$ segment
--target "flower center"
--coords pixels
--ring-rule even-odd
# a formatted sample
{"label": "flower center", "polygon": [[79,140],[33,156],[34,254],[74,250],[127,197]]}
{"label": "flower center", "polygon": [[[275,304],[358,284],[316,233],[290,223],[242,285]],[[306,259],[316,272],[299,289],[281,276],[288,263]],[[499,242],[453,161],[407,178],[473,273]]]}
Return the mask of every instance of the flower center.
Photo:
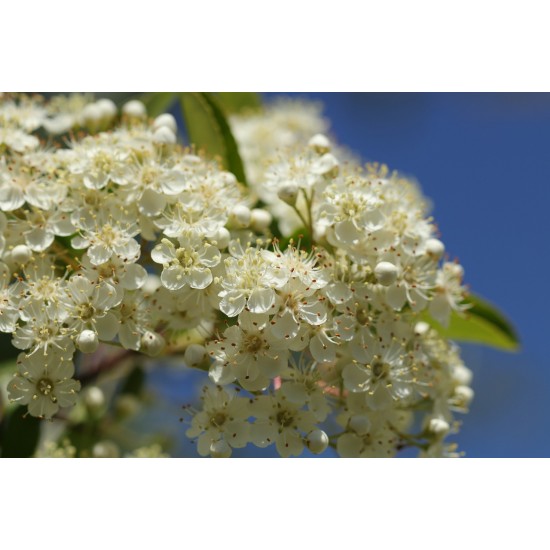
{"label": "flower center", "polygon": [[185,249],[181,248],[176,251],[176,256],[182,268],[187,269],[191,268],[199,263],[199,258],[197,253],[193,250]]}
{"label": "flower center", "polygon": [[37,389],[42,395],[47,396],[53,391],[54,387],[53,383],[50,379],[46,378],[43,378],[38,381],[36,385]]}
{"label": "flower center", "polygon": [[217,412],[212,416],[210,418],[210,422],[213,427],[221,427],[225,422],[227,418],[226,414],[222,412]]}
{"label": "flower center", "polygon": [[262,349],[264,345],[264,341],[260,336],[256,334],[247,335],[244,340],[244,348],[246,352],[251,353],[257,353]]}
{"label": "flower center", "polygon": [[372,364],[371,368],[373,377],[377,380],[384,379],[389,375],[390,369],[390,364],[386,363],[379,360],[375,360]]}
{"label": "flower center", "polygon": [[95,309],[90,303],[85,303],[87,304],[83,304],[78,308],[80,320],[87,321],[92,319],[94,315],[96,310]]}
{"label": "flower center", "polygon": [[294,420],[294,414],[290,411],[286,410],[282,410],[278,412],[276,416],[276,420],[279,425],[284,428],[291,426]]}

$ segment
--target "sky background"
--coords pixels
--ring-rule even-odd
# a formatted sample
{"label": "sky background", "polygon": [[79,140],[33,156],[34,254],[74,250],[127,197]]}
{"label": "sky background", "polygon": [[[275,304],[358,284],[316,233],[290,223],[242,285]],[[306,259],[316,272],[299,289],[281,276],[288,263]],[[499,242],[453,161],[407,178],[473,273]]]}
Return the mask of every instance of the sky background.
{"label": "sky background", "polygon": [[474,372],[473,386],[476,394],[470,413],[464,416],[463,429],[456,439],[468,457],[550,457],[549,403],[550,399],[550,364],[547,346],[550,339],[549,300],[550,246],[550,94],[448,94],[310,93],[304,97],[322,101],[335,137],[366,160],[384,162],[391,168],[415,177],[434,205],[433,214],[449,254],[459,259],[465,269],[465,281],[473,291],[498,306],[516,326],[522,343],[520,353],[507,353],[471,345],[462,347],[464,360]]}
{"label": "sky background", "polygon": [[[465,281],[472,291],[498,306],[517,328],[522,344],[520,353],[508,353],[472,345],[462,346],[465,363],[474,371],[473,387],[476,395],[469,414],[460,416],[464,422],[461,433],[453,438],[468,457],[550,457],[550,439],[548,403],[550,396],[550,372],[547,347],[550,336],[548,275],[550,266],[547,240],[550,235],[550,94],[451,94],[311,93],[307,94],[286,94],[321,101],[335,138],[366,160],[382,162],[418,180],[424,192],[434,203],[433,213],[449,256],[458,258],[465,269]],[[156,375],[157,387],[181,404],[181,376],[169,369]],[[174,434],[184,447],[180,451],[186,455],[191,449],[177,429]]]}

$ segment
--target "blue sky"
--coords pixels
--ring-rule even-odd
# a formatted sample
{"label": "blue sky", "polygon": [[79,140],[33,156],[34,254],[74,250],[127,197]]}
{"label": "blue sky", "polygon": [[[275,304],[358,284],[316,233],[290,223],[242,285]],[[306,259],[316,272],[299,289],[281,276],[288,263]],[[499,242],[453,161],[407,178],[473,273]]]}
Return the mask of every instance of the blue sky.
{"label": "blue sky", "polygon": [[546,346],[550,340],[549,297],[550,245],[550,94],[360,94],[310,93],[301,95],[322,101],[336,138],[367,160],[382,162],[417,179],[426,195],[434,201],[433,213],[449,253],[460,260],[465,269],[466,281],[473,291],[497,305],[515,325],[522,341],[522,350],[515,355],[474,346],[465,346],[463,356],[474,372],[475,400],[470,414],[463,417],[464,425],[458,441],[468,456],[550,456],[550,433],[548,429],[550,393],[550,363]]}

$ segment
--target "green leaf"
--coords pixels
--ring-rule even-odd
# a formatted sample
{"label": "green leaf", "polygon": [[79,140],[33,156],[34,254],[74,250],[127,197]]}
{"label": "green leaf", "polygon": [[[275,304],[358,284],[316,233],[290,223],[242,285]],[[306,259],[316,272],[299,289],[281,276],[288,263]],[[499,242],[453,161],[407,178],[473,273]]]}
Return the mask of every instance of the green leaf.
{"label": "green leaf", "polygon": [[142,366],[138,365],[134,367],[126,379],[123,383],[119,393],[124,394],[140,395],[144,387],[146,377],[145,372]]}
{"label": "green leaf", "polygon": [[430,324],[445,338],[460,341],[480,344],[507,351],[518,351],[520,344],[518,336],[512,325],[498,309],[484,300],[474,295],[469,295],[467,301],[471,306],[465,313],[459,314],[453,311],[448,328],[442,326],[426,314],[422,318]]}
{"label": "green leaf", "polygon": [[148,116],[153,118],[167,111],[175,99],[176,95],[175,92],[153,92],[141,98],[147,109]]}
{"label": "green leaf", "polygon": [[2,458],[26,458],[32,456],[36,449],[40,435],[41,420],[27,414],[27,406],[17,406],[4,420],[2,428],[1,438]]}
{"label": "green leaf", "polygon": [[204,150],[208,155],[219,157],[223,167],[233,173],[241,183],[246,184],[244,168],[237,145],[223,111],[215,97],[211,93],[183,92],[180,96],[180,101],[188,135],[190,142],[200,149]]}
{"label": "green leaf", "polygon": [[15,360],[22,351],[17,349],[11,344],[11,334],[4,333],[0,333],[0,362],[11,362],[10,360]]}
{"label": "green leaf", "polygon": [[239,113],[248,111],[259,110],[262,104],[259,94],[254,92],[218,92],[217,97],[221,106],[227,114]]}

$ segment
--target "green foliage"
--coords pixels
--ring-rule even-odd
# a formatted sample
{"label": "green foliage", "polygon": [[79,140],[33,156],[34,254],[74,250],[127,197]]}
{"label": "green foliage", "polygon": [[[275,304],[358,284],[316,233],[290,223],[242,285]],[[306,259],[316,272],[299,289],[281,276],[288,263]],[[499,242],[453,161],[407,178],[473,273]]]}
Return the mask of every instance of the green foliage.
{"label": "green foliage", "polygon": [[176,96],[176,92],[153,92],[143,97],[142,100],[146,107],[148,115],[151,117],[156,117],[165,112],[166,112],[174,101]]}
{"label": "green foliage", "polygon": [[239,113],[248,111],[259,110],[262,104],[260,94],[253,92],[219,92],[216,96],[225,113],[230,114]]}
{"label": "green foliage", "polygon": [[219,158],[224,168],[233,173],[241,183],[246,184],[246,179],[243,165],[236,142],[232,134],[224,112],[215,96],[209,93],[195,92],[182,92],[180,96],[180,102],[185,123],[190,142],[200,149],[204,150],[206,154]]}
{"label": "green foliage", "polygon": [[4,419],[1,426],[0,438],[1,454],[2,458],[25,458],[30,457],[34,454],[39,440],[40,434],[41,420],[27,414],[27,406],[16,406]]}
{"label": "green foliage", "polygon": [[467,302],[471,307],[463,314],[459,314],[453,311],[449,326],[445,328],[425,315],[424,320],[428,322],[445,338],[453,340],[480,344],[506,351],[518,351],[520,344],[516,331],[504,315],[493,306],[484,300],[474,295],[469,295]]}

